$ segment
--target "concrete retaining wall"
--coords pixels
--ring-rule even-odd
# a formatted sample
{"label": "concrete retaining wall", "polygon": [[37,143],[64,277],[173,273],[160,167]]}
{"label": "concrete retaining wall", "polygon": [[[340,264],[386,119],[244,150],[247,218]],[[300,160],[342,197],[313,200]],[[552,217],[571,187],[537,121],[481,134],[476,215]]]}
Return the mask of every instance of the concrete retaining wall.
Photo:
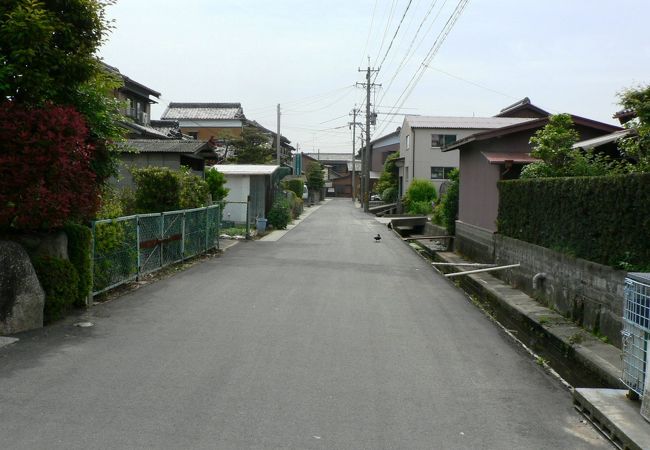
{"label": "concrete retaining wall", "polygon": [[[520,268],[497,274],[501,279],[576,322],[583,327],[606,337],[612,343],[620,348],[622,322],[625,272],[560,253],[522,241],[495,234],[495,263],[500,264],[522,263]],[[536,273],[545,273],[546,277],[534,290],[532,280]]]}
{"label": "concrete retaining wall", "polygon": [[[519,263],[521,267],[511,271],[495,272],[494,275],[549,307],[570,318],[583,327],[599,335],[606,336],[608,341],[620,348],[621,342],[622,316],[625,272],[564,254],[522,241],[495,234],[477,227],[457,221],[455,251],[472,260],[505,265]],[[537,273],[546,273],[546,278],[534,290],[532,280]]]}

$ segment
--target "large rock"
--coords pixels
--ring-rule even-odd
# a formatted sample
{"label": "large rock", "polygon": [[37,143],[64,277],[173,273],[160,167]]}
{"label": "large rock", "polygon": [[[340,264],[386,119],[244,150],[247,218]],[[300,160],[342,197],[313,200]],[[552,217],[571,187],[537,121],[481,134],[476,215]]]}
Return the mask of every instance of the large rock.
{"label": "large rock", "polygon": [[0,241],[0,335],[11,334],[44,326],[43,325],[43,311],[45,295],[26,251],[18,243],[10,241]]}
{"label": "large rock", "polygon": [[67,248],[68,240],[65,231],[55,231],[46,233],[28,233],[15,235],[13,239],[20,243],[27,251],[31,257],[38,257],[47,256],[65,260],[69,260]]}

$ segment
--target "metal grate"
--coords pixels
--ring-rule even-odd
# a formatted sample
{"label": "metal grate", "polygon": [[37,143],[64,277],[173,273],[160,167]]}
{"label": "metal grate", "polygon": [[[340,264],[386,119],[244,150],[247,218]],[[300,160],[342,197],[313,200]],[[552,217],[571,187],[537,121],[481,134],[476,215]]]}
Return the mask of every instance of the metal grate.
{"label": "metal grate", "polygon": [[647,349],[650,336],[650,285],[643,282],[650,279],[644,276],[648,274],[629,274],[625,281],[624,317],[622,334],[623,354],[623,366],[622,381],[632,390],[642,397],[644,393],[645,379],[647,367]]}

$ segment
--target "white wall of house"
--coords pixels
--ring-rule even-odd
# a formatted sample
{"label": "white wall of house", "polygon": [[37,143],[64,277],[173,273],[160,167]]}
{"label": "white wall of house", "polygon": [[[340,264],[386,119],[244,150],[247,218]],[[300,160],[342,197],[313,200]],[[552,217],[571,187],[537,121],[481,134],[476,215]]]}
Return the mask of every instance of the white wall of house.
{"label": "white wall of house", "polygon": [[[227,202],[246,202],[249,194],[250,194],[250,175],[230,175],[230,174],[226,176],[226,182],[225,187],[230,189],[225,200]],[[232,221],[238,224],[246,224],[246,204],[235,204],[227,203],[222,217],[224,221]]]}
{"label": "white wall of house", "polygon": [[[455,135],[457,141],[483,130],[478,129],[428,128],[412,128],[405,118],[400,135],[400,157],[404,157],[404,167],[400,168],[398,174],[402,181],[402,192],[405,193],[414,178],[430,180],[438,190],[446,178],[446,174],[450,169],[459,167],[459,152],[442,152],[440,146],[432,146],[432,135]],[[438,173],[443,173],[442,177],[435,175]],[[433,168],[444,170],[432,170]]]}

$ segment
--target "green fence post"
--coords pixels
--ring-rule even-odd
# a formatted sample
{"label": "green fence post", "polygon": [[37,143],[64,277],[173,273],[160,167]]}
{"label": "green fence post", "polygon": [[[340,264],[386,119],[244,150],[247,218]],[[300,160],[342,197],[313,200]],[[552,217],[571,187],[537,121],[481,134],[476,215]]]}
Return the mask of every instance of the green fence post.
{"label": "green fence post", "polygon": [[139,277],[141,268],[141,264],[140,241],[140,222],[139,217],[137,214],[135,219],[136,227],[136,246],[137,262],[136,281],[139,281]]}
{"label": "green fence post", "polygon": [[184,261],[185,253],[185,223],[185,211],[183,211],[181,218],[181,260]]}
{"label": "green fence post", "polygon": [[249,195],[248,194],[246,205],[246,237],[245,235],[246,240],[250,240],[251,239],[250,232],[250,224],[249,209],[251,200],[251,196]]}
{"label": "green fence post", "polygon": [[159,241],[159,250],[160,254],[159,261],[160,262],[159,267],[162,268],[163,266],[163,245],[162,240],[163,242],[164,228],[164,224],[163,213],[160,214]]}
{"label": "green fence post", "polygon": [[205,240],[204,253],[205,251],[206,253],[209,248],[208,242],[209,240],[209,218],[208,209],[207,206],[204,210],[205,214]]}
{"label": "green fence post", "polygon": [[221,221],[222,211],[221,204],[217,205],[217,214],[216,235],[216,240],[217,244],[216,247],[218,251],[220,248],[220,233]]}
{"label": "green fence post", "polygon": [[91,243],[91,262],[90,266],[91,280],[91,289],[89,294],[86,300],[86,306],[89,307],[92,305],[93,299],[93,294],[95,286],[94,267],[95,269],[95,251],[96,241],[95,236],[96,228],[95,221],[91,221],[91,234],[92,238]]}

